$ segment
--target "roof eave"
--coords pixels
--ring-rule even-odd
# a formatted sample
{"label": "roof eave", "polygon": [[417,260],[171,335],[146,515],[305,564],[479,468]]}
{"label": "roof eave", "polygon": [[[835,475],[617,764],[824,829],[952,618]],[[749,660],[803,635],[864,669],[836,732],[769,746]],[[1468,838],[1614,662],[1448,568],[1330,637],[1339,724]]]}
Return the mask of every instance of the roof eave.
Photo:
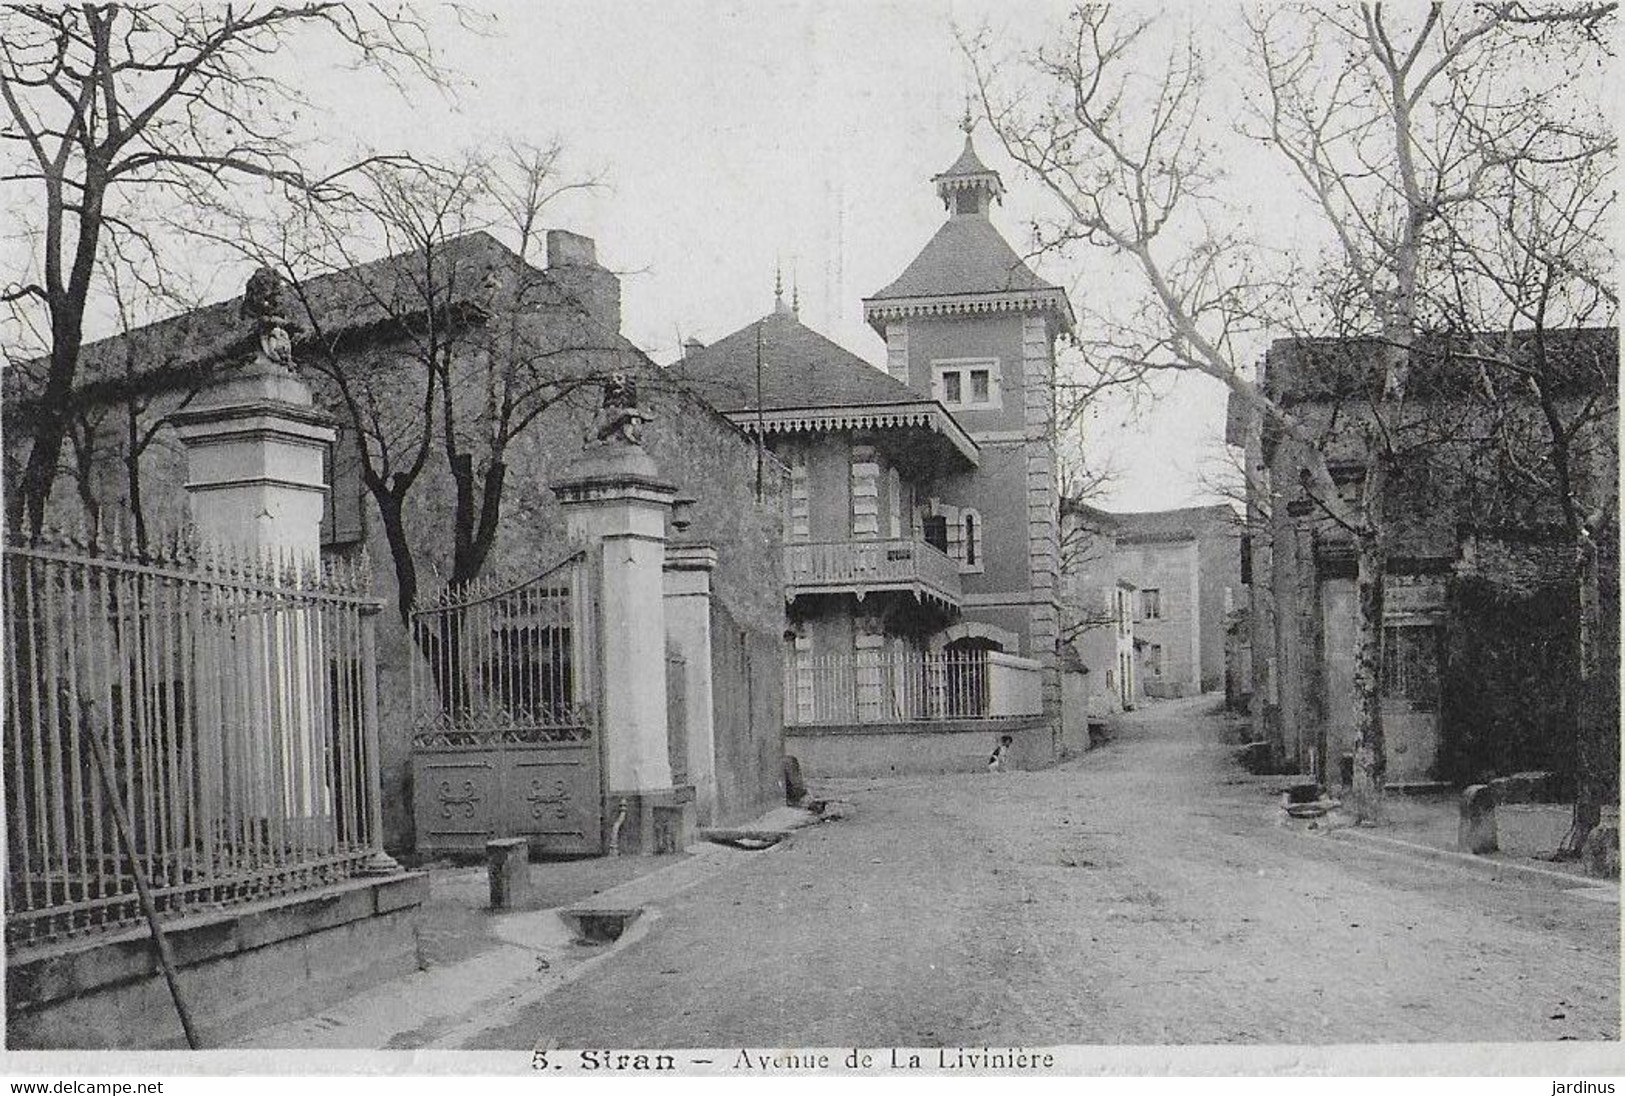
{"label": "roof eave", "polygon": [[1075,328],[1075,316],[1066,291],[1057,286],[1039,286],[1026,290],[1003,290],[947,294],[865,298],[862,302],[866,322],[884,338],[885,321],[919,316],[932,316],[997,312],[1046,312],[1053,317],[1057,330],[1071,334]]}
{"label": "roof eave", "polygon": [[980,466],[980,447],[938,401],[923,400],[905,403],[873,403],[764,409],[748,408],[722,409],[723,415],[747,433],[783,433],[801,431],[828,431],[895,426],[921,426],[944,437],[972,468]]}

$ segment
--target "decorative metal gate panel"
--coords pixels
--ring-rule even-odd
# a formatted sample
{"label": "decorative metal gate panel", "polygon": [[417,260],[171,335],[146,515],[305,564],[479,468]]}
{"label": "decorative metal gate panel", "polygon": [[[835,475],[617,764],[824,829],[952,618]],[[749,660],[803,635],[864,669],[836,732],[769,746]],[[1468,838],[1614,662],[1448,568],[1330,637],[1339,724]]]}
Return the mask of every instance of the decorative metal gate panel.
{"label": "decorative metal gate panel", "polygon": [[604,794],[597,712],[592,609],[585,552],[577,552],[534,578],[516,585],[487,580],[444,590],[411,612],[414,812],[419,853],[482,852],[485,842],[496,837],[526,837],[537,852],[591,855],[602,851]]}

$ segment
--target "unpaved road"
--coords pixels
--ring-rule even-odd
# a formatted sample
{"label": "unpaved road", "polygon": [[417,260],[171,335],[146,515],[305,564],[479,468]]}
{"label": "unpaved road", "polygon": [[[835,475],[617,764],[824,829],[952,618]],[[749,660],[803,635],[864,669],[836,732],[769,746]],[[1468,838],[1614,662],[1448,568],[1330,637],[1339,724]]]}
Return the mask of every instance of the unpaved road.
{"label": "unpaved road", "polygon": [[1052,771],[856,781],[826,788],[854,804],[854,816],[798,833],[792,844],[666,903],[649,936],[600,969],[468,1045],[481,1048],[1056,1044],[1465,1042],[1619,1038],[1619,906],[1565,896],[1561,884],[1485,875],[1283,825],[1268,789],[1280,781],[1242,774],[1222,744],[1212,697],[1154,705],[1130,718],[1111,745]]}

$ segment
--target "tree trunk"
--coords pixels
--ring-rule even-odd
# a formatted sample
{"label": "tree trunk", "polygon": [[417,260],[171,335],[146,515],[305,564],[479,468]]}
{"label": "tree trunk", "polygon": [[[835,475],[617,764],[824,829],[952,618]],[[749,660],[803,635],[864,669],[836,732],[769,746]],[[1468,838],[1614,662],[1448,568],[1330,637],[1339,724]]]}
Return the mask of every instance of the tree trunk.
{"label": "tree trunk", "polygon": [[1609,718],[1602,694],[1601,636],[1600,579],[1597,546],[1583,531],[1576,537],[1574,585],[1576,624],[1573,635],[1577,685],[1573,702],[1575,788],[1576,794],[1571,827],[1557,853],[1561,859],[1578,858],[1592,829],[1600,822],[1602,807],[1614,797],[1616,760],[1609,748],[1609,738],[1617,733],[1617,722]]}
{"label": "tree trunk", "polygon": [[409,625],[412,606],[416,599],[417,583],[415,560],[404,524],[403,509],[399,501],[386,492],[375,492],[374,496],[377,503],[391,557],[397,588],[397,612],[402,625]]}
{"label": "tree trunk", "polygon": [[1377,537],[1367,535],[1356,539],[1357,566],[1353,690],[1353,716],[1356,735],[1351,795],[1356,824],[1371,824],[1382,820],[1386,765],[1381,705],[1381,683],[1383,626],[1385,595],[1385,554]]}

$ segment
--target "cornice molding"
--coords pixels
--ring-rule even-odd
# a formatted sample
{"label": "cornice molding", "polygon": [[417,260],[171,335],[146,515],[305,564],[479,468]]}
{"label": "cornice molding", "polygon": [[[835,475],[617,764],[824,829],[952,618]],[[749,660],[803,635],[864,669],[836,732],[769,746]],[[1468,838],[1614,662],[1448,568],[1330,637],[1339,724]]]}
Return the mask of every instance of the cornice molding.
{"label": "cornice molding", "polygon": [[864,300],[864,319],[872,325],[882,324],[887,320],[923,316],[963,315],[985,313],[1016,312],[1021,313],[1046,312],[1053,313],[1061,329],[1070,332],[1074,325],[1073,312],[1064,290],[1056,286],[1029,290],[873,299]]}
{"label": "cornice molding", "polygon": [[940,404],[932,400],[914,403],[883,405],[857,405],[771,410],[738,409],[723,412],[729,420],[748,434],[761,433],[765,435],[874,429],[923,428],[945,437],[973,468],[980,465],[980,450],[976,443]]}

